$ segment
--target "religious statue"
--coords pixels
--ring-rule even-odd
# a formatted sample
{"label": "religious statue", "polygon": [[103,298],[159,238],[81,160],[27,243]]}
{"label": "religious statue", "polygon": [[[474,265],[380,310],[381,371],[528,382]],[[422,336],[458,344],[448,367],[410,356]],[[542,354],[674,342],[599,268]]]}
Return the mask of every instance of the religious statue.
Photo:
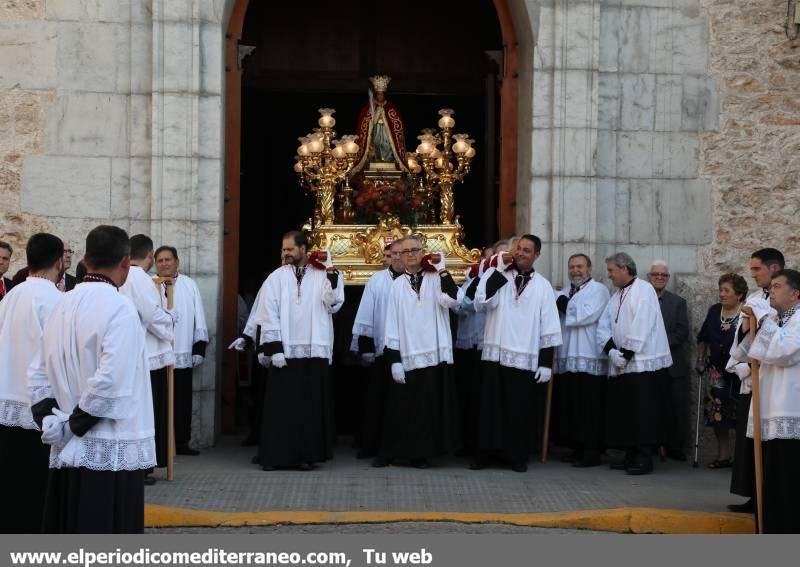
{"label": "religious statue", "polygon": [[356,133],[359,138],[359,151],[353,171],[396,169],[407,173],[404,129],[401,114],[395,105],[387,100],[385,95],[391,78],[385,75],[377,75],[370,78],[373,88],[368,91],[369,102],[360,112]]}

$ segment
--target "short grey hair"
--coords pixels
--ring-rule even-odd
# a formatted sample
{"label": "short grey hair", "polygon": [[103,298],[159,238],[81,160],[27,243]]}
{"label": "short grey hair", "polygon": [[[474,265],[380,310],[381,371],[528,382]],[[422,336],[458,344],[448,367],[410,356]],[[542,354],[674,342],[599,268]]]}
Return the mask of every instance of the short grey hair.
{"label": "short grey hair", "polygon": [[618,252],[606,258],[604,262],[614,264],[620,268],[626,268],[631,276],[637,276],[637,267],[632,257],[628,254],[624,252]]}
{"label": "short grey hair", "polygon": [[666,261],[660,259],[656,259],[658,260],[654,260],[651,264],[650,269],[652,272],[652,268],[657,267],[663,267],[668,274],[669,272],[669,267]]}
{"label": "short grey hair", "polygon": [[401,238],[396,242],[401,243],[402,243],[406,241],[415,241],[420,247],[424,247],[422,240],[420,236],[416,234],[410,234]]}

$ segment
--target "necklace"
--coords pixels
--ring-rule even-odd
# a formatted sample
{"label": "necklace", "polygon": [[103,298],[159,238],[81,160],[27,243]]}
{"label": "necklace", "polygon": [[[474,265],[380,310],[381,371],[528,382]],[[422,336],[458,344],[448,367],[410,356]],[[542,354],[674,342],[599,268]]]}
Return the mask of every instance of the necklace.
{"label": "necklace", "polygon": [[736,313],[731,317],[725,317],[724,307],[723,309],[721,306],[720,319],[721,324],[720,327],[722,331],[729,331],[735,324],[739,317],[740,313],[740,308],[737,304]]}
{"label": "necklace", "polygon": [[93,273],[88,273],[83,277],[83,282],[92,282],[105,283],[111,285],[116,289],[119,287],[109,278],[101,274]]}
{"label": "necklace", "polygon": [[615,319],[615,323],[618,322],[621,311],[623,304],[628,292],[632,288],[632,284],[635,282],[635,278],[634,278],[620,290],[620,295],[619,299],[618,310]]}
{"label": "necklace", "polygon": [[301,284],[306,271],[306,266],[305,266],[295,268],[295,275],[296,279],[297,291],[296,304],[301,304]]}

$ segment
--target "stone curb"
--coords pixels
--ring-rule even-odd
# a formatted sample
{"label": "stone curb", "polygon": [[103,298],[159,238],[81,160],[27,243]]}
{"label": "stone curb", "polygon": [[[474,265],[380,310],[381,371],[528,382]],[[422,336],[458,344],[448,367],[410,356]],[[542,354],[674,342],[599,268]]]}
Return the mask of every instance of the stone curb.
{"label": "stone curb", "polygon": [[373,511],[351,512],[307,511],[238,512],[206,511],[147,504],[145,510],[145,525],[149,528],[188,527],[235,527],[286,524],[339,524],[417,522],[495,523],[545,528],[581,529],[622,533],[697,534],[753,534],[754,524],[752,515],[731,513],[711,513],[651,508],[620,508],[548,513],[517,514],[499,513],[432,512],[389,512]]}

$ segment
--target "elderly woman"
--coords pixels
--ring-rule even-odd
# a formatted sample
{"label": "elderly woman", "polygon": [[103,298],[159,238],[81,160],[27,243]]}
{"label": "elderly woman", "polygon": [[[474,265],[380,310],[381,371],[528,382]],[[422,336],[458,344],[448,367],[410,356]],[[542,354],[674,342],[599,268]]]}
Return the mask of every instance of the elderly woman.
{"label": "elderly woman", "polygon": [[698,345],[698,355],[697,368],[699,372],[709,369],[710,379],[710,386],[705,405],[705,415],[706,425],[713,428],[717,441],[719,456],[707,466],[713,469],[733,466],[729,431],[736,426],[736,410],[740,387],[740,380],[736,375],[725,371],[738,322],[740,311],[748,292],[747,284],[743,277],[731,273],[721,276],[718,282],[720,302],[711,307],[697,337]]}

